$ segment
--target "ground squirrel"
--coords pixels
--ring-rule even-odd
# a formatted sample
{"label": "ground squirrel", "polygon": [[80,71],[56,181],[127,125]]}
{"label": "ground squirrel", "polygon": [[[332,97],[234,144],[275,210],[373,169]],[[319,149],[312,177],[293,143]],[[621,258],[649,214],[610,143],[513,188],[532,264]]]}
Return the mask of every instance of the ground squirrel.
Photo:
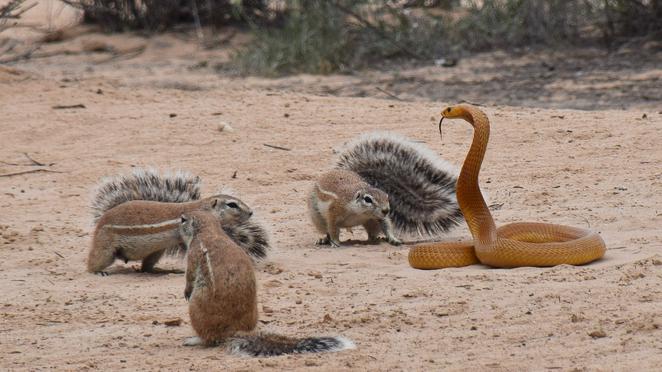
{"label": "ground squirrel", "polygon": [[446,231],[460,222],[462,217],[455,194],[457,171],[428,148],[404,137],[388,133],[377,132],[362,136],[350,143],[340,155],[336,168],[322,175],[313,186],[308,201],[311,218],[318,231],[326,235],[317,243],[339,246],[339,229],[362,225],[366,230],[370,241],[376,241],[378,234],[383,231],[388,242],[395,245],[402,243],[393,235],[393,230],[405,233],[433,236]]}
{"label": "ground squirrel", "polygon": [[217,215],[202,210],[181,215],[180,235],[188,248],[186,275],[185,297],[189,300],[189,313],[192,326],[198,336],[187,339],[184,344],[188,346],[199,345],[211,346],[221,344],[234,354],[254,356],[271,356],[296,353],[311,352],[337,351],[355,347],[352,342],[341,337],[321,337],[295,338],[263,333],[255,331],[258,319],[256,279],[253,266],[247,254],[225,235],[219,224]]}
{"label": "ground squirrel", "polygon": [[362,225],[368,233],[369,241],[376,242],[380,231],[384,233],[388,242],[394,245],[398,245],[402,242],[393,235],[393,229],[389,217],[390,207],[388,195],[382,191],[369,185],[354,172],[336,169],[328,172],[321,176],[315,185],[309,199],[309,207],[313,222],[319,231],[327,235],[319,240],[317,244],[329,244],[335,247],[340,246],[339,234],[341,228],[350,228],[354,226]]}
{"label": "ground squirrel", "polygon": [[212,211],[219,216],[222,223],[233,224],[247,220],[252,214],[250,208],[239,200],[227,195],[217,195],[200,200],[183,203],[169,203],[137,200],[121,204],[105,213],[99,220],[96,226],[87,263],[89,272],[100,272],[113,263],[115,259],[120,259],[126,262],[130,260],[142,260],[141,270],[145,272],[153,271],[154,266],[164,253],[174,254],[179,251],[184,252],[184,247],[178,233],[178,216],[184,213],[196,210],[205,210]]}
{"label": "ground squirrel", "polygon": [[263,259],[269,246],[267,234],[262,227],[253,220],[251,208],[240,200],[229,195],[221,194],[200,200],[200,179],[183,172],[161,174],[155,170],[135,169],[132,174],[106,178],[97,189],[93,203],[93,207],[96,226],[88,259],[88,270],[92,272],[100,272],[112,263],[117,258],[124,260],[142,260],[142,271],[152,271],[155,264],[164,253],[183,253],[185,247],[181,242],[178,231],[179,216],[183,213],[201,208],[215,211],[223,221],[223,227],[227,234],[255,260]]}

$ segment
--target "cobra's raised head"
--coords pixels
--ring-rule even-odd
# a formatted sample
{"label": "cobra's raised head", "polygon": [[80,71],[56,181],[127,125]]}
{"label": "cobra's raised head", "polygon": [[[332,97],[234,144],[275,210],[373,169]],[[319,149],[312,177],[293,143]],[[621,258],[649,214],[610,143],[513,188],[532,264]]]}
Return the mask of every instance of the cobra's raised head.
{"label": "cobra's raised head", "polygon": [[474,126],[475,119],[474,115],[480,115],[485,116],[482,112],[475,107],[470,105],[464,104],[457,104],[459,105],[449,106],[443,109],[441,113],[441,118],[439,124],[439,130],[441,134],[441,125],[444,118],[453,119],[461,118],[465,120]]}
{"label": "cobra's raised head", "polygon": [[451,119],[458,118],[464,118],[465,111],[461,105],[454,106],[449,106],[443,109],[441,113],[441,118],[439,122],[439,129],[440,137],[442,137],[442,123],[445,117]]}
{"label": "cobra's raised head", "polygon": [[441,113],[442,118],[447,118],[451,119],[454,118],[462,117],[462,116],[464,112],[463,108],[461,106],[457,105],[458,106],[449,106],[443,109]]}
{"label": "cobra's raised head", "polygon": [[441,113],[442,119],[445,118],[451,119],[460,118],[464,119],[468,121],[471,121],[472,116],[471,112],[473,107],[468,105],[462,104],[458,104],[460,105],[449,106],[443,109]]}

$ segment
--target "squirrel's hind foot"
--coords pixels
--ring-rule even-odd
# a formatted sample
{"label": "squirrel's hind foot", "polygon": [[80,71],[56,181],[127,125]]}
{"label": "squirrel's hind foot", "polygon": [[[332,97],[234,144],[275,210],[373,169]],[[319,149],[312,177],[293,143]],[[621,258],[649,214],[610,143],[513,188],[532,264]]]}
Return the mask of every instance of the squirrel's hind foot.
{"label": "squirrel's hind foot", "polygon": [[340,242],[336,241],[332,239],[331,238],[329,234],[326,235],[326,236],[317,240],[316,245],[329,245],[333,247],[340,247]]}
{"label": "squirrel's hind foot", "polygon": [[203,340],[200,337],[196,336],[192,336],[194,337],[189,337],[185,339],[182,345],[185,346],[199,346],[204,344]]}
{"label": "squirrel's hind foot", "polygon": [[210,340],[206,341],[200,337],[198,336],[192,336],[194,337],[190,337],[186,338],[182,344],[183,346],[194,347],[192,346],[214,347],[221,345],[223,343],[220,341],[216,341]]}

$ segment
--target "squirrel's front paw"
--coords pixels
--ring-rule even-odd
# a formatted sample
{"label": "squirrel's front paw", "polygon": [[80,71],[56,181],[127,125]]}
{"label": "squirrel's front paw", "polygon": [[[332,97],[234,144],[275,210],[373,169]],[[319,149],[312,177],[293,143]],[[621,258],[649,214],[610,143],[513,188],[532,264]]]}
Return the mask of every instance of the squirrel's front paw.
{"label": "squirrel's front paw", "polygon": [[340,243],[337,241],[333,239],[328,235],[327,235],[324,237],[319,239],[316,243],[316,245],[330,245],[333,247],[340,247]]}
{"label": "squirrel's front paw", "polygon": [[403,242],[397,238],[393,237],[390,237],[386,239],[388,243],[392,245],[397,246],[401,245]]}
{"label": "squirrel's front paw", "polygon": [[328,236],[321,238],[317,240],[315,244],[318,245],[328,245],[330,244],[330,240]]}

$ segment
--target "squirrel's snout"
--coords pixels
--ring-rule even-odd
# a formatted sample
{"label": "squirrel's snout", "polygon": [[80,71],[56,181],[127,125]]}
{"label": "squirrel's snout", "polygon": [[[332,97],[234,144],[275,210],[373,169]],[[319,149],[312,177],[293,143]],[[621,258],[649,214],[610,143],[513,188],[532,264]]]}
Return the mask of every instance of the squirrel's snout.
{"label": "squirrel's snout", "polygon": [[390,213],[390,208],[388,207],[384,207],[386,208],[382,208],[382,212],[384,215],[388,215],[389,211]]}

